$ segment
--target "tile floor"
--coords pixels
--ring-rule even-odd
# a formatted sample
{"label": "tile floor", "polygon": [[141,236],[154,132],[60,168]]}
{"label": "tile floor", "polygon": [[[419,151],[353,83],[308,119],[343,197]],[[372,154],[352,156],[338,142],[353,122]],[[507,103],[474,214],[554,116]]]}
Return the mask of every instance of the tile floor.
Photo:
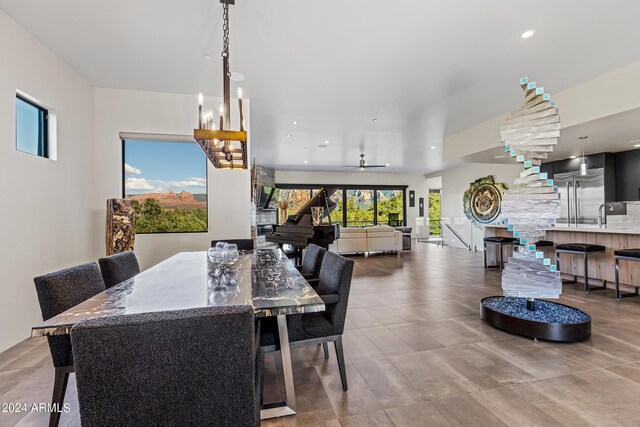
{"label": "tile floor", "polygon": [[[640,301],[631,299],[615,302],[612,291],[585,294],[573,285],[566,285],[561,301],[587,311],[593,318],[593,336],[588,342],[574,344],[536,342],[495,330],[478,319],[479,300],[484,296],[499,294],[499,273],[495,270],[483,270],[481,253],[418,243],[413,250],[399,255],[375,255],[367,258],[357,257],[344,339],[349,391],[343,394],[333,348],[329,360],[325,360],[321,348],[316,346],[292,350],[298,405],[298,416],[263,422],[265,426],[321,425],[328,426],[402,426],[595,425],[640,425],[640,314]],[[53,376],[47,344],[43,339],[29,339],[0,354],[0,402],[46,402],[50,398]],[[265,401],[279,401],[283,392],[278,353],[270,353],[265,362]],[[14,414],[0,413],[0,426],[46,426],[48,417],[46,413]],[[62,416],[61,426],[80,425],[74,379],[72,374],[67,395],[73,411]]]}

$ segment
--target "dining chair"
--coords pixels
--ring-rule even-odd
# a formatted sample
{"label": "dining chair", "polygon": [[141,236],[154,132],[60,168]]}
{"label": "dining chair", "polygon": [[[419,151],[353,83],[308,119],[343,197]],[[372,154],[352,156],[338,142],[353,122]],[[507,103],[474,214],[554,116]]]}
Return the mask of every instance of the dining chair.
{"label": "dining chair", "polygon": [[215,247],[218,242],[225,242],[231,244],[236,244],[239,251],[240,250],[253,250],[254,248],[254,241],[251,239],[227,239],[225,240],[212,240],[211,245],[211,247]]}
{"label": "dining chair", "polygon": [[302,263],[301,265],[297,265],[296,267],[306,279],[317,279],[319,276],[320,269],[324,255],[327,251],[323,248],[314,244],[309,244],[306,248]]}
{"label": "dining chair", "polygon": [[99,264],[106,288],[110,288],[135,276],[140,273],[140,268],[135,253],[130,250],[99,259]]}
{"label": "dining chair", "polygon": [[[332,252],[326,252],[322,262],[317,283],[315,290],[324,302],[326,307],[324,312],[300,314],[287,316],[288,333],[291,348],[322,344],[324,351],[325,358],[329,357],[327,344],[333,341],[339,368],[342,385],[344,392],[348,390],[342,340],[353,271],[354,261]],[[277,351],[279,347],[278,329],[273,318],[262,318],[261,344],[263,352]]]}
{"label": "dining chair", "polygon": [[[73,307],[105,290],[104,282],[96,263],[87,263],[70,268],[36,277],[34,281],[43,319],[47,320]],[[69,376],[74,370],[74,365],[71,342],[69,335],[47,336],[55,372],[52,403],[60,409],[63,405]],[[60,411],[51,411],[49,426],[57,426],[60,418]]]}
{"label": "dining chair", "polygon": [[80,415],[83,426],[139,426],[146,425],[169,426],[193,425],[242,426],[258,426],[260,415],[259,399],[260,381],[259,332],[251,305],[239,305],[111,316],[82,320],[71,328],[71,337],[74,353]]}

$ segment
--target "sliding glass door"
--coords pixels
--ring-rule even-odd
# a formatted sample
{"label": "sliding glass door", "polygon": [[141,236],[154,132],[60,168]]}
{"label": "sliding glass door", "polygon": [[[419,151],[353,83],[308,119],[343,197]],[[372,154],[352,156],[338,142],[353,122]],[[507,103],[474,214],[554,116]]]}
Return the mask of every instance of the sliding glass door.
{"label": "sliding glass door", "polygon": [[377,190],[376,198],[377,208],[377,224],[387,224],[393,226],[402,226],[404,223],[404,217],[403,213],[404,209],[404,190]]}

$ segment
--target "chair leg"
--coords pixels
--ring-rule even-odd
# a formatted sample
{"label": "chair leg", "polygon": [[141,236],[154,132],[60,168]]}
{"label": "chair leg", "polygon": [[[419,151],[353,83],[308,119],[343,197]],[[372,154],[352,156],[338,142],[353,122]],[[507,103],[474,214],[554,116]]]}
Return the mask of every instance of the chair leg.
{"label": "chair leg", "polygon": [[60,417],[68,382],[69,375],[70,371],[68,367],[56,367],[52,400],[52,405],[56,410],[52,411],[50,415],[49,426],[52,427],[56,427],[59,425]]}
{"label": "chair leg", "polygon": [[485,242],[484,245],[484,252],[483,265],[486,270],[487,267],[487,246]]}
{"label": "chair leg", "polygon": [[260,349],[259,348],[261,360],[261,367],[259,375],[260,375],[260,407],[264,406],[263,405],[264,399],[264,376],[265,356],[265,352]]}
{"label": "chair leg", "polygon": [[338,336],[334,342],[336,354],[337,359],[339,368],[343,391],[347,391],[348,389],[346,371],[343,351],[342,338],[341,336]]}
{"label": "chair leg", "polygon": [[620,267],[619,260],[618,258],[615,258],[615,269],[614,267],[615,273],[615,295],[617,300],[621,299],[620,298],[619,276],[619,271]]}
{"label": "chair leg", "polygon": [[585,251],[584,260],[584,276],[585,274],[584,281],[585,293],[588,293],[589,291],[589,287],[588,268],[588,257],[586,252]]}
{"label": "chair leg", "polygon": [[620,291],[619,275],[620,267],[620,261],[616,256],[615,261],[615,287],[616,299],[619,300],[623,298],[632,297],[636,297],[640,296],[639,290],[636,286],[633,292],[624,292],[624,293]]}
{"label": "chair leg", "polygon": [[584,261],[585,267],[585,292],[596,291],[602,290],[606,292],[607,288],[606,286],[607,282],[606,279],[601,279],[602,281],[602,286],[595,286],[591,287],[589,286],[588,267],[588,256],[589,255],[585,254],[585,263]]}
{"label": "chair leg", "polygon": [[503,260],[503,249],[504,249],[503,245],[499,245],[500,256],[499,267],[499,272],[502,272],[504,263]]}
{"label": "chair leg", "polygon": [[324,357],[325,359],[329,359],[329,353],[328,344],[327,342],[323,342],[322,344],[324,353]]}
{"label": "chair leg", "polygon": [[[556,270],[561,274],[562,274],[560,271],[560,252],[556,251]],[[569,281],[570,280],[562,280],[562,284],[577,284],[577,275],[574,275],[573,280]]]}

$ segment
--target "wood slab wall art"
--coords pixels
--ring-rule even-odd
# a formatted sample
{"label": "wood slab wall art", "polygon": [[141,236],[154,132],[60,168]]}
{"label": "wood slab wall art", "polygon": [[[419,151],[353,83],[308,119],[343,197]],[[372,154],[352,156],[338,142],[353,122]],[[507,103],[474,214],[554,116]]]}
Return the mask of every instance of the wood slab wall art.
{"label": "wood slab wall art", "polygon": [[131,200],[125,199],[114,198],[107,200],[106,237],[106,255],[109,256],[121,252],[134,249],[135,235],[135,212],[133,208]]}

